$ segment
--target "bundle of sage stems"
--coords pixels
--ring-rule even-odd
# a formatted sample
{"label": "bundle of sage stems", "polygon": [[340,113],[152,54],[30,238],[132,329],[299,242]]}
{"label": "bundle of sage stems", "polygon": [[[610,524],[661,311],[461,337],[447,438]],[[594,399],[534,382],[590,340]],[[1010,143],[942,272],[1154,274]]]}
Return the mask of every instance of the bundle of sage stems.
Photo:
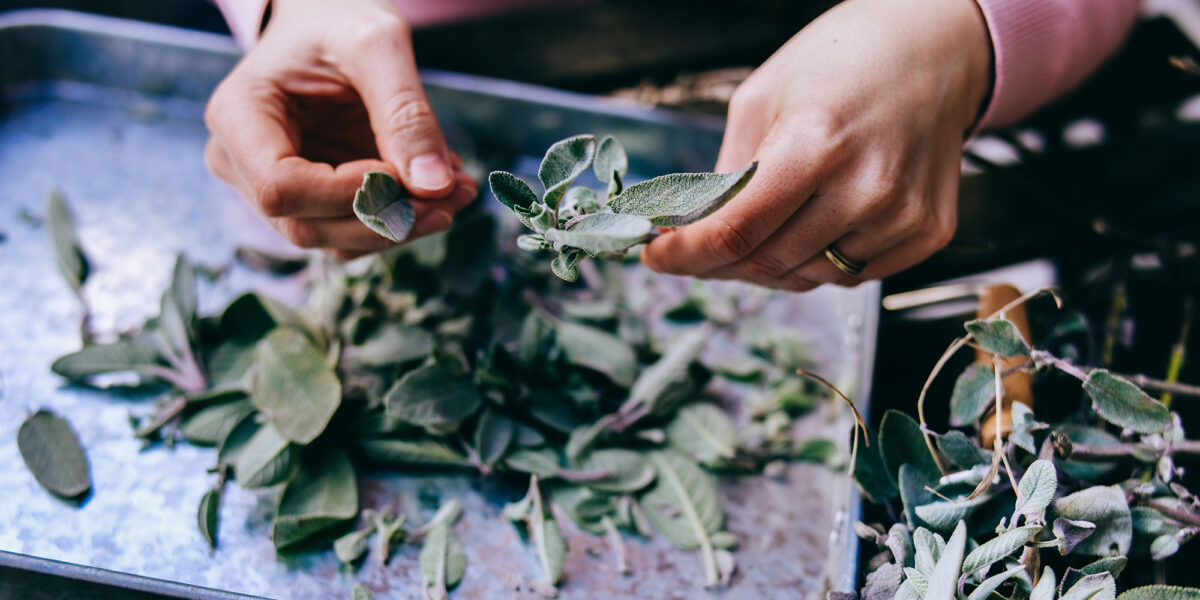
{"label": "bundle of sage stems", "polygon": [[[297,308],[252,291],[235,298],[218,314],[197,314],[197,267],[179,256],[158,316],[105,342],[88,332],[82,349],[56,360],[53,372],[85,386],[106,373],[129,372],[165,391],[157,410],[134,423],[138,437],[169,445],[182,441],[216,448],[212,487],[198,505],[198,528],[208,543],[218,546],[221,497],[230,481],[244,488],[281,488],[271,532],[279,553],[332,545],[340,560],[354,566],[371,554],[386,562],[397,544],[421,543],[422,594],[441,599],[468,574],[462,541],[454,531],[464,507],[451,499],[426,523],[412,528],[403,515],[361,506],[357,477],[377,470],[422,473],[463,472],[522,481],[528,493],[502,511],[524,533],[541,572],[526,579],[531,590],[552,597],[565,579],[563,517],[585,532],[604,537],[621,572],[638,568],[626,559],[624,537],[661,535],[681,549],[698,552],[705,587],[730,584],[737,537],[725,529],[725,514],[712,471],[762,472],[796,459],[836,464],[839,446],[825,439],[796,440],[792,420],[811,409],[824,392],[794,372],[809,366],[801,333],[759,317],[768,293],[718,293],[698,282],[677,306],[658,306],[646,286],[628,284],[631,270],[648,274],[619,260],[630,247],[650,239],[655,224],[679,225],[703,217],[735,195],[753,173],[674,175],[623,188],[628,161],[616,140],[579,136],[552,146],[540,170],[547,196],[539,200],[522,180],[510,174],[492,174],[493,192],[536,232],[514,244],[511,223],[476,203],[445,233],[417,240],[348,267],[326,260],[278,261],[262,256],[246,264],[309,273],[313,283],[307,307]],[[385,174],[369,173],[354,203],[357,215],[380,234],[404,241],[414,215],[397,183]],[[49,226],[61,269],[75,291],[86,283],[89,268],[64,201],[54,196]],[[737,424],[706,384],[719,376],[739,383],[756,399]],[[572,182],[593,164],[605,191],[572,191]],[[36,456],[43,438],[64,446],[72,445],[39,421],[27,456]],[[68,470],[63,461],[29,462],[39,479]],[[558,256],[551,268],[516,247]],[[581,264],[583,254],[619,259]],[[721,353],[709,347],[715,336],[723,336]],[[360,585],[354,597],[371,597]]]}

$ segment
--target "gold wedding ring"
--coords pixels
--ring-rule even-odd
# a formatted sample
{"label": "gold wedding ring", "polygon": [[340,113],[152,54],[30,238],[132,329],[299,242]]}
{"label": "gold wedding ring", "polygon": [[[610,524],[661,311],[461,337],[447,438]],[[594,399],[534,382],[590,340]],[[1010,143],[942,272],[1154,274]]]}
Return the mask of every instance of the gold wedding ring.
{"label": "gold wedding ring", "polygon": [[825,256],[837,269],[846,274],[852,276],[859,276],[867,265],[867,262],[855,262],[845,256],[836,248],[834,244],[830,244],[824,251]]}

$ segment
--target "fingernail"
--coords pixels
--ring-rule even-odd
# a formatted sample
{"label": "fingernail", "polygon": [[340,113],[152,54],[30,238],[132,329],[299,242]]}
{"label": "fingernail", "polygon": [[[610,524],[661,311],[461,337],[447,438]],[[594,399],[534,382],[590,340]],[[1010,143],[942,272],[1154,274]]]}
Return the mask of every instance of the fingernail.
{"label": "fingernail", "polygon": [[439,154],[431,153],[415,157],[410,161],[409,166],[410,185],[414,187],[429,190],[442,190],[453,182],[453,176],[444,159]]}

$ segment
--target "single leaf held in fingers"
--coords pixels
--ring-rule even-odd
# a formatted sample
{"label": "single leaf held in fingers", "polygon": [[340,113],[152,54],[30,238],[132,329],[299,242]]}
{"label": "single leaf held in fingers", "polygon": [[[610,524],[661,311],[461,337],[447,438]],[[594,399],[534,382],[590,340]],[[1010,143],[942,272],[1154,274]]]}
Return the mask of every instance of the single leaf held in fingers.
{"label": "single leaf held in fingers", "polygon": [[404,242],[408,237],[415,223],[415,212],[413,206],[396,180],[388,173],[376,171],[364,174],[363,183],[356,192],[353,204],[353,212],[366,226],[380,235],[394,242]]}
{"label": "single leaf held in fingers", "polygon": [[753,175],[757,166],[756,162],[732,173],[685,173],[665,175],[630,186],[610,201],[609,208],[615,213],[647,217],[655,226],[676,227],[691,224],[716,211],[743,189]]}

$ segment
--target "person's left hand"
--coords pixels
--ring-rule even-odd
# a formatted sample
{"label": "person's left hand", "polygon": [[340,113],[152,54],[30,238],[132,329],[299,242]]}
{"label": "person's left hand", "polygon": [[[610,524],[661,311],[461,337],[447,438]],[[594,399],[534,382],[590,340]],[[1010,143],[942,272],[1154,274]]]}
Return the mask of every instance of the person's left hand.
{"label": "person's left hand", "polygon": [[[846,0],[801,31],[739,87],[730,106],[727,127],[716,170],[730,172],[758,159],[758,170],[747,187],[724,207],[699,222],[661,235],[644,249],[643,263],[660,272],[720,279],[739,279],[770,287],[804,292],[824,283],[850,285],[891,274],[919,262],[950,241],[955,227],[962,144],[989,89],[991,72],[990,43],[985,24],[973,0]],[[832,245],[849,260],[867,265],[857,277],[840,272],[823,252]]]}

